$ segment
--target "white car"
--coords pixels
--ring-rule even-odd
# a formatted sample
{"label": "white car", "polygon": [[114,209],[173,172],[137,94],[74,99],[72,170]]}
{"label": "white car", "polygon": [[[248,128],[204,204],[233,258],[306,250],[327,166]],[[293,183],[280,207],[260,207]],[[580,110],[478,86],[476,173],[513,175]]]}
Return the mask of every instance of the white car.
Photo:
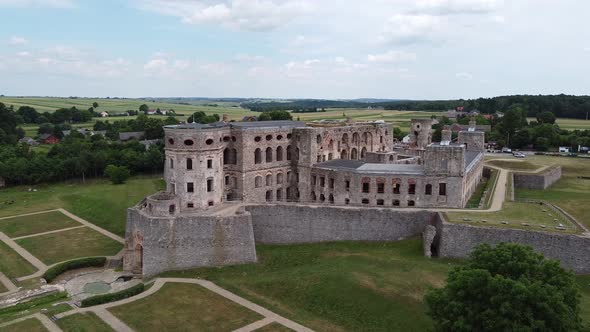
{"label": "white car", "polygon": [[514,155],[513,156],[517,158],[524,158],[526,157],[525,154],[524,154],[520,152],[516,152],[512,154]]}

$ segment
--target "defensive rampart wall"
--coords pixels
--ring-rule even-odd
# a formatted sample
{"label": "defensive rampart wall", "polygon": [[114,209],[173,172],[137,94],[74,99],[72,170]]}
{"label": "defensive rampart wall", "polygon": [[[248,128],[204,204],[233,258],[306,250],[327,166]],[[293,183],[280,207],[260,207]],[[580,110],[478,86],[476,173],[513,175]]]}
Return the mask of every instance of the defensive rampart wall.
{"label": "defensive rampart wall", "polygon": [[555,167],[552,167],[539,173],[514,173],[514,182],[515,188],[520,189],[545,189],[547,188],[560,179],[562,174],[560,165]]}

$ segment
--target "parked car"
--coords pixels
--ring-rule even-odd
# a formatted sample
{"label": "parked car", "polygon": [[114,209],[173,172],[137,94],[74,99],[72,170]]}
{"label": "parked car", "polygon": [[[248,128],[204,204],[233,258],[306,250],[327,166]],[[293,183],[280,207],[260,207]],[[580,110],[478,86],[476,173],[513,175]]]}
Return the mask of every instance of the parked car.
{"label": "parked car", "polygon": [[501,149],[502,153],[512,153],[512,150],[509,148],[505,147]]}
{"label": "parked car", "polygon": [[527,156],[523,153],[519,152],[515,152],[514,154],[513,152],[513,156],[517,158],[524,158]]}

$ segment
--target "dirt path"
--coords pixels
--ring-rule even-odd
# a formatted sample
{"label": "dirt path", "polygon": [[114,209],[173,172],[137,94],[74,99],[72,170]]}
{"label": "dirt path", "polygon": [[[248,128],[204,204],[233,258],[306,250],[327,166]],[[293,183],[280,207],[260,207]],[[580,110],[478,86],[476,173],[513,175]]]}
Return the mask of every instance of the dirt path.
{"label": "dirt path", "polygon": [[8,294],[14,292],[18,290],[18,287],[7,277],[2,273],[0,271],[0,283],[3,284],[7,291],[3,293],[0,293],[0,296]]}
{"label": "dirt path", "polygon": [[11,239],[13,240],[17,240],[34,237],[40,236],[57,233],[86,227],[85,225],[80,225],[82,226],[77,226],[66,228],[55,230],[39,233],[28,235],[23,236],[14,238]]}

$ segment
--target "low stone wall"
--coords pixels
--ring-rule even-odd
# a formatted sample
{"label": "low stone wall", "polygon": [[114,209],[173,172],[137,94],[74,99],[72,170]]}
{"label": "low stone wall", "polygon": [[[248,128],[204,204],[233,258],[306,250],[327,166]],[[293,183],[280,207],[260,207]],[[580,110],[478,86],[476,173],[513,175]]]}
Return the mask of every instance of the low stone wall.
{"label": "low stone wall", "polygon": [[208,216],[178,216],[166,218],[150,217],[132,207],[128,212],[124,264],[125,271],[140,273],[145,277],[152,276],[165,271],[187,269],[208,266],[215,266],[239,264],[257,262],[251,218],[248,213],[224,217]]}
{"label": "low stone wall", "polygon": [[590,238],[576,235],[569,235],[527,230],[474,226],[449,223],[443,220],[441,216],[437,222],[437,252],[439,257],[454,258],[466,258],[476,245],[487,243],[494,245],[503,242],[510,242],[531,246],[536,251],[545,255],[546,257],[560,261],[562,266],[581,274],[590,274]]}
{"label": "low stone wall", "polygon": [[433,212],[421,211],[401,211],[397,209],[362,208],[349,208],[316,206],[276,205],[253,205],[245,208],[251,214],[254,231],[255,242],[281,244],[335,241],[394,241],[421,234],[427,224],[437,215]]}
{"label": "low stone wall", "polygon": [[515,188],[522,189],[545,189],[547,188],[560,179],[562,174],[560,166],[555,166],[548,169],[539,173],[514,173],[514,184]]}

